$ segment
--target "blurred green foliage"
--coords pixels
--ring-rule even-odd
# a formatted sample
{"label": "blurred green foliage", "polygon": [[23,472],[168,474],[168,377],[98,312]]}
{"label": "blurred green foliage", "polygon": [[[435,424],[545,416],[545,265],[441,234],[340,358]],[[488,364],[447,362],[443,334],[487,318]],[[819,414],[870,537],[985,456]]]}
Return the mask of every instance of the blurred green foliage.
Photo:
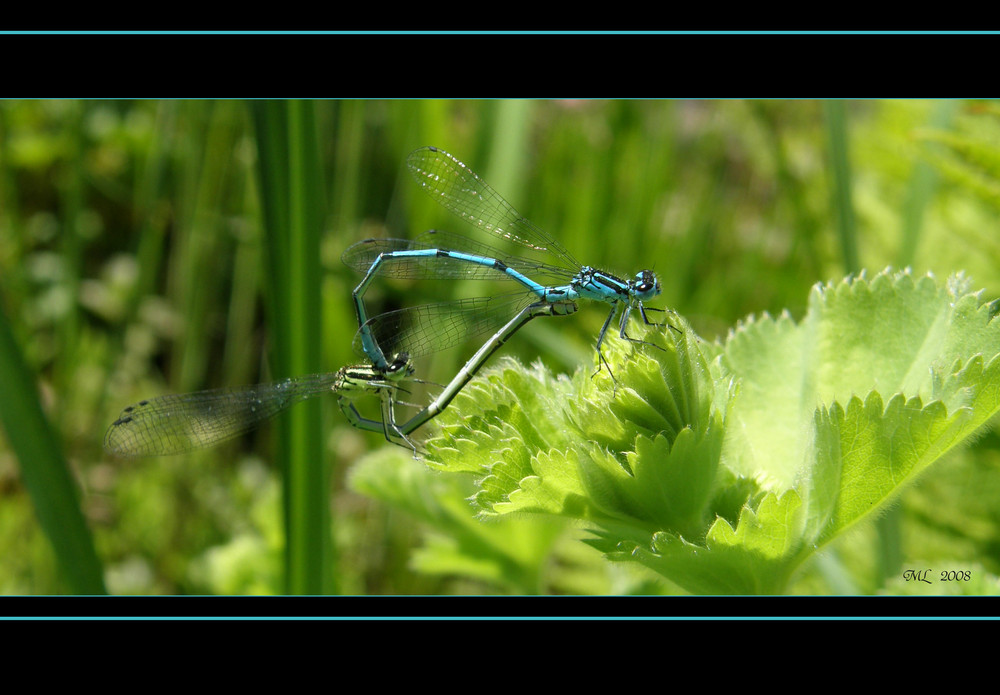
{"label": "blurred green foliage", "polygon": [[[845,248],[870,272],[901,263],[945,277],[961,269],[992,297],[1000,294],[1000,107],[991,102],[891,101],[428,101],[319,101],[314,106],[323,196],[320,309],[322,368],[330,371],[357,360],[349,344],[356,329],[349,295],[357,279],[338,259],[347,245],[370,236],[411,236],[433,227],[464,233],[471,231],[419,194],[401,166],[407,153],[424,144],[442,147],[466,162],[532,221],[555,235],[582,261],[627,274],[652,266],[663,282],[662,302],[686,316],[700,335],[711,340],[747,314],[788,310],[798,319],[813,283],[839,279],[853,268]],[[82,509],[111,593],[279,593],[285,589],[281,480],[269,428],[226,446],[182,458],[114,461],[101,451],[102,434],[124,405],[153,395],[267,380],[276,327],[268,323],[262,295],[266,233],[254,120],[247,104],[237,101],[0,101],[0,303],[38,388],[38,394],[80,491]],[[610,566],[577,541],[580,529],[545,529],[549,550],[514,551],[523,528],[471,537],[455,531],[455,501],[468,492],[462,484],[413,483],[420,490],[434,490],[447,514],[435,517],[433,504],[409,509],[384,486],[364,497],[348,489],[344,475],[361,456],[385,442],[350,428],[334,406],[323,408],[335,566],[332,591],[351,593],[543,592],[638,593],[676,591],[646,576]],[[924,476],[899,502],[893,522],[861,528],[802,570],[795,593],[909,593],[898,580],[905,567],[974,567],[976,572],[1000,574],[1000,437],[992,431]],[[21,478],[22,463],[0,435],[0,594],[47,594],[71,591]],[[581,306],[580,314],[562,322],[533,321],[503,351],[566,372],[593,359],[592,343],[606,312]],[[383,282],[369,297],[385,309],[467,293],[469,286]],[[443,353],[424,365],[424,378],[444,382],[470,351]],[[455,547],[476,547],[476,566]]]}

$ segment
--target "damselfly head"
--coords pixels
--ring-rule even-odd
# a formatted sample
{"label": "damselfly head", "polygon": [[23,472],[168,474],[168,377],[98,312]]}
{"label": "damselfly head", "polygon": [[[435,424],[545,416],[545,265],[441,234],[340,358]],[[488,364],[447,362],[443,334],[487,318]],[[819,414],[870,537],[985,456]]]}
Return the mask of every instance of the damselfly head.
{"label": "damselfly head", "polygon": [[386,375],[395,378],[399,378],[408,377],[414,374],[415,370],[410,361],[408,353],[402,352],[396,355],[386,370]]}
{"label": "damselfly head", "polygon": [[650,270],[641,270],[633,279],[630,284],[633,296],[640,300],[646,300],[661,294],[661,286],[658,277]]}

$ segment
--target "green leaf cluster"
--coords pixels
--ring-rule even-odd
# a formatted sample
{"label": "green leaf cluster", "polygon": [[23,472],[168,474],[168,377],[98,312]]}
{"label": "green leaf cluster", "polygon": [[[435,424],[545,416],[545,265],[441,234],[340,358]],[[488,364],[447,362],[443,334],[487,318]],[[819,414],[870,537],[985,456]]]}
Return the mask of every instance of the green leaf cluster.
{"label": "green leaf cluster", "polygon": [[468,498],[475,488],[470,474],[443,475],[429,469],[396,447],[388,447],[372,453],[350,471],[351,489],[406,513],[409,519],[416,520],[427,530],[423,535],[423,545],[415,550],[410,559],[410,566],[424,575],[442,578],[460,578],[468,589],[477,593],[484,584],[513,594],[528,595],[551,592],[602,593],[609,589],[600,560],[592,550],[585,557],[569,550],[566,520],[555,517],[532,517],[506,516],[484,524],[469,514]]}
{"label": "green leaf cluster", "polygon": [[796,322],[790,315],[749,317],[718,343],[703,343],[683,321],[679,331],[657,326],[637,334],[645,343],[608,340],[605,348],[613,371],[582,369],[571,377],[553,375],[539,364],[526,368],[509,359],[466,388],[442,419],[440,431],[428,441],[430,466],[479,475],[474,501],[483,517],[524,511],[586,520],[594,536],[589,542],[614,560],[639,562],[691,592],[719,594],[781,593],[795,570],[820,547],[880,512],[925,468],[971,436],[1000,409],[1000,321],[960,274],[941,284],[934,277],[887,270],[870,279],[866,275],[812,288],[805,317]]}

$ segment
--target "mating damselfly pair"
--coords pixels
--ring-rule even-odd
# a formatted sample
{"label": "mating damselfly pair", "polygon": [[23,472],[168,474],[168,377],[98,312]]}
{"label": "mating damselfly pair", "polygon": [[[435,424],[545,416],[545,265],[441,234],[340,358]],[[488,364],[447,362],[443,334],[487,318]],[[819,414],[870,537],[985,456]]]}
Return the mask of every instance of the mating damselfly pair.
{"label": "mating damselfly pair", "polygon": [[[239,436],[295,403],[320,394],[334,393],[349,422],[362,429],[382,432],[388,440],[418,449],[408,436],[442,411],[500,346],[527,322],[539,316],[563,316],[577,311],[577,299],[597,300],[612,306],[597,338],[598,372],[604,367],[615,378],[601,348],[619,305],[623,306],[617,332],[622,339],[650,345],[626,335],[627,323],[633,309],[651,326],[644,303],[662,292],[654,272],[644,269],[628,280],[577,262],[560,243],[527,220],[461,161],[439,148],[425,147],[410,153],[405,165],[424,191],[449,210],[495,239],[509,241],[522,252],[516,255],[484,243],[434,230],[413,239],[370,239],[354,244],[343,254],[344,263],[365,275],[352,294],[359,326],[353,345],[370,363],[344,368],[334,373],[298,377],[248,387],[163,396],[128,406],[108,429],[104,449],[121,457],[184,453]],[[503,279],[520,285],[518,292],[409,307],[369,317],[363,297],[376,276],[418,279]],[[404,422],[396,421],[397,394],[414,373],[413,360],[493,331],[486,341],[430,403]],[[381,419],[363,417],[354,404],[364,395],[377,395],[381,404]]]}

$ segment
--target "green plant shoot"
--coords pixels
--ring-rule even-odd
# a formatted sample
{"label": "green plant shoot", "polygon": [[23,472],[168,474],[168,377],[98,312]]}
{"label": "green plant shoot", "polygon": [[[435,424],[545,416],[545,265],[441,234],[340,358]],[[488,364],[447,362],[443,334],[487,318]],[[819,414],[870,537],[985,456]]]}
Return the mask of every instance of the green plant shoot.
{"label": "green plant shoot", "polygon": [[616,393],[607,372],[584,367],[571,377],[554,375],[538,364],[526,368],[509,359],[467,387],[443,417],[439,432],[428,441],[431,467],[479,475],[474,501],[482,516],[527,512],[573,518],[587,522],[594,536],[588,541],[612,560],[642,563],[688,591],[701,594],[781,594],[793,572],[819,548],[885,510],[904,487],[948,451],[966,441],[1000,409],[1000,322],[962,274],[942,284],[933,277],[887,270],[870,279],[866,275],[812,288],[806,315],[798,323],[788,314],[746,319],[723,340],[706,344],[684,323],[681,333],[657,327],[635,335],[664,349],[610,340],[609,357],[620,383]]}

